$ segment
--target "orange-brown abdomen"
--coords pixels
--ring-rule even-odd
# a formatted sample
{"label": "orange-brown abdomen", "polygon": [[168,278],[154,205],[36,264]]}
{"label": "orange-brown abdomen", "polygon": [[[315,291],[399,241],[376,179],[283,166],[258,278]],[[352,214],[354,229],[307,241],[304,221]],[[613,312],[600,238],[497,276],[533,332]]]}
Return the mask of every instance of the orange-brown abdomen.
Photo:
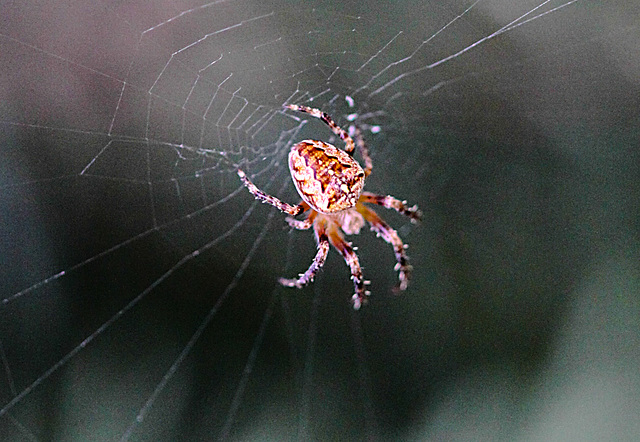
{"label": "orange-brown abdomen", "polygon": [[363,188],[365,175],[361,166],[348,154],[330,144],[314,140],[304,140],[293,146],[289,155],[289,167],[295,186],[303,200],[309,204],[313,210],[323,213],[333,213],[348,209],[355,206]]}

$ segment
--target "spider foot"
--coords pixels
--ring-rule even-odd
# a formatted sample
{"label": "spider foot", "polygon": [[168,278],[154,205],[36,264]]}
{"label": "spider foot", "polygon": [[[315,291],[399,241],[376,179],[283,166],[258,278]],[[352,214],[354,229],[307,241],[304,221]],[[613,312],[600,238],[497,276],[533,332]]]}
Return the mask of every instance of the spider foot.
{"label": "spider foot", "polygon": [[355,293],[352,297],[352,302],[354,310],[359,310],[362,305],[366,305],[368,302],[368,298],[366,298],[370,295],[370,291],[366,291],[365,293],[364,291],[364,296],[361,294]]}
{"label": "spider foot", "polygon": [[419,211],[417,204],[407,209],[406,215],[410,218],[411,223],[416,224],[422,219],[423,213],[420,209]]}
{"label": "spider foot", "polygon": [[399,294],[399,292],[406,290],[408,286],[409,282],[411,278],[411,274],[413,267],[408,264],[401,265],[400,263],[397,263],[393,269],[399,272],[399,282],[397,286],[393,290],[395,294]]}
{"label": "spider foot", "polygon": [[364,280],[360,277],[353,274],[351,279],[354,281],[355,293],[352,297],[352,302],[354,310],[359,310],[361,306],[368,303],[368,298],[371,293],[369,290],[365,290],[365,285],[370,285],[370,281]]}
{"label": "spider foot", "polygon": [[[410,218],[411,223],[415,224],[419,222],[423,216],[423,212],[418,208],[417,204],[415,204],[411,207],[407,206],[408,202],[405,200],[403,200],[395,207],[398,212]],[[391,196],[386,198],[392,198]]]}
{"label": "spider foot", "polygon": [[282,277],[278,279],[278,282],[282,285],[287,287],[298,288],[303,288],[308,282],[312,281],[312,279],[306,280],[308,281],[302,281],[302,277],[305,276],[301,274],[299,279],[290,279],[284,278]]}

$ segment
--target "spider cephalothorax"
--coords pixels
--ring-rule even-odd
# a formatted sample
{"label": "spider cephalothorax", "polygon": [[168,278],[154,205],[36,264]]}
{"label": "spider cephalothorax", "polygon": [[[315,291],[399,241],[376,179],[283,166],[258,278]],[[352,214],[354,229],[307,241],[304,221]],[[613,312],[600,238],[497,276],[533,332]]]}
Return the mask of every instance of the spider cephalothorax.
{"label": "spider cephalothorax", "polygon": [[[398,211],[416,221],[420,219],[421,213],[416,206],[408,207],[406,203],[391,196],[385,196],[363,191],[365,179],[372,171],[372,162],[359,130],[355,128],[355,141],[326,114],[317,109],[299,105],[287,105],[286,108],[307,113],[324,121],[347,145],[344,151],[330,144],[315,140],[304,140],[294,145],[289,154],[289,167],[294,184],[303,201],[295,207],[263,192],[254,185],[242,170],[238,169],[238,174],[246,187],[258,199],[270,204],[292,216],[286,219],[291,227],[301,230],[307,230],[313,226],[318,251],[310,267],[296,279],[279,278],[280,283],[286,286],[299,288],[309,283],[324,264],[330,244],[339,251],[350,268],[356,291],[352,298],[354,308],[358,309],[364,303],[369,292],[363,287],[370,282],[364,280],[358,258],[351,244],[345,240],[343,234],[358,234],[367,221],[373,230],[393,247],[397,262],[395,269],[399,271],[399,291],[407,288],[411,270],[405,251],[406,247],[395,231],[364,203],[375,204]],[[353,157],[356,143],[365,163],[364,170]],[[292,217],[308,211],[306,219],[299,220]]]}

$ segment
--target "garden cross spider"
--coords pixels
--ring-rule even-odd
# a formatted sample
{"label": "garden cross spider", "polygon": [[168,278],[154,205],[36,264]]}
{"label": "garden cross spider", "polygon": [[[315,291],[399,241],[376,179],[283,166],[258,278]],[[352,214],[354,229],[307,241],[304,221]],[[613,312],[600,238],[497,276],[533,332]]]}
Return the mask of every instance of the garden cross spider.
{"label": "garden cross spider", "polygon": [[[399,273],[399,284],[396,290],[406,290],[412,268],[405,253],[406,246],[395,231],[364,203],[371,203],[395,210],[416,222],[420,219],[421,213],[416,206],[408,207],[406,202],[395,198],[362,191],[365,179],[372,171],[373,164],[359,129],[355,128],[354,141],[345,130],[336,125],[329,115],[317,109],[299,105],[286,105],[288,109],[307,113],[325,122],[347,145],[344,151],[324,142],[315,140],[304,140],[294,145],[289,153],[288,162],[294,184],[303,201],[295,207],[259,190],[239,168],[237,172],[241,180],[255,198],[272,205],[292,216],[285,218],[289,225],[297,230],[307,230],[313,226],[318,251],[308,270],[296,279],[279,278],[279,282],[284,286],[301,288],[312,280],[325,263],[330,244],[340,252],[350,269],[355,289],[352,299],[354,309],[359,309],[370,293],[365,287],[371,282],[364,280],[358,258],[351,243],[344,239],[343,233],[349,235],[358,234],[366,221],[377,235],[393,246],[397,262],[395,268]],[[356,144],[365,163],[364,170],[353,157]],[[310,211],[305,219],[299,220],[292,217]]]}

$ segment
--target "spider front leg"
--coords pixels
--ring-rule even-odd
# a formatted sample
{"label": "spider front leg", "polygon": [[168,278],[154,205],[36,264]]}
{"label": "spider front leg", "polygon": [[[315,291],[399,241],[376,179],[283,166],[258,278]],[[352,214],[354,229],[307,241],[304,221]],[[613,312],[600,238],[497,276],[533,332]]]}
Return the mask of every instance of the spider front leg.
{"label": "spider front leg", "polygon": [[343,140],[346,144],[345,150],[349,155],[353,155],[355,149],[355,145],[353,140],[346,131],[337,125],[328,114],[318,109],[309,107],[308,106],[291,104],[283,106],[289,109],[306,113],[320,119],[328,125],[333,132]]}
{"label": "spider front leg", "polygon": [[382,206],[389,209],[393,209],[402,214],[410,218],[411,222],[415,223],[421,219],[422,213],[416,205],[409,208],[406,201],[401,201],[389,195],[380,195],[365,191],[361,193],[359,201],[360,202],[370,203]]}
{"label": "spider front leg", "polygon": [[365,177],[369,176],[372,171],[373,164],[363,137],[361,131],[357,125],[353,125],[353,138],[343,129],[336,124],[329,115],[318,109],[302,105],[291,104],[283,106],[289,109],[306,113],[320,119],[328,125],[332,131],[346,143],[345,152],[352,156],[354,154],[356,146],[357,146],[365,163],[365,169],[364,167]]}
{"label": "spider front leg", "polygon": [[373,163],[368,150],[360,129],[357,125],[353,125],[353,131],[355,143],[358,148],[361,155],[364,161],[365,165],[364,171],[365,173],[365,177],[367,177],[371,174],[373,167]]}
{"label": "spider front leg", "polygon": [[408,258],[405,252],[406,247],[395,230],[382,220],[377,214],[367,207],[359,203],[356,210],[362,214],[366,221],[370,223],[372,229],[377,235],[382,237],[385,241],[393,246],[394,252],[396,257],[397,263],[394,269],[399,271],[399,283],[397,290],[401,291],[406,290],[411,274],[412,267],[408,262]]}
{"label": "spider front leg", "polygon": [[312,281],[319,270],[323,267],[329,250],[329,241],[326,232],[326,227],[323,222],[314,223],[314,230],[318,251],[312,263],[306,272],[300,275],[298,279],[279,278],[279,282],[283,285],[289,287],[295,287],[300,288]]}
{"label": "spider front leg", "polygon": [[305,206],[301,204],[293,206],[284,202],[273,196],[267,194],[259,189],[253,184],[242,170],[238,168],[237,173],[243,183],[255,198],[265,203],[269,204],[290,215],[295,216],[305,211]]}
{"label": "spider front leg", "polygon": [[367,296],[371,293],[365,290],[365,286],[370,282],[364,281],[358,258],[351,244],[347,242],[339,231],[337,226],[331,225],[329,232],[329,240],[334,247],[340,252],[350,269],[355,290],[355,293],[352,298],[353,307],[356,311],[364,304],[367,302],[366,296]]}

